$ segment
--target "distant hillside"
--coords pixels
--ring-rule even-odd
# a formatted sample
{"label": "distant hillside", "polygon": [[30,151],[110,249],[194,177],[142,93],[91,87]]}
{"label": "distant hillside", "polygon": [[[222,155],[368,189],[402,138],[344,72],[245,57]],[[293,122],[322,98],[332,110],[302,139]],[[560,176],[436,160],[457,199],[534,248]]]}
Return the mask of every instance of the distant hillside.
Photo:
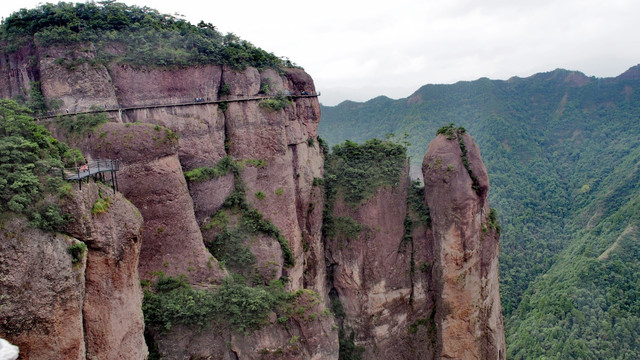
{"label": "distant hillside", "polygon": [[454,122],[467,128],[479,143],[491,180],[490,202],[500,212],[502,224],[501,287],[509,358],[637,358],[640,354],[640,247],[638,232],[640,224],[640,66],[636,66],[615,78],[596,78],[561,69],[524,78],[515,77],[505,81],[482,79],[448,85],[425,85],[408,98],[396,101],[382,96],[363,103],[346,102],[334,107],[322,107],[321,135],[331,146],[346,139],[358,142],[392,133],[400,136],[407,132],[413,175],[418,174],[428,141],[441,126]]}

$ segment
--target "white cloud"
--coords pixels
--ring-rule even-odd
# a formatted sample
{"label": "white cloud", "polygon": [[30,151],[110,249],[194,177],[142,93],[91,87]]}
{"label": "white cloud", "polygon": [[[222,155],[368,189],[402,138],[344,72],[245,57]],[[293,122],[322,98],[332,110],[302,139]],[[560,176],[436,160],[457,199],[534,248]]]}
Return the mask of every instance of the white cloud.
{"label": "white cloud", "polygon": [[[150,1],[130,0],[125,3],[153,7],[164,13],[180,13],[193,23],[203,20],[215,24],[222,32],[232,32],[264,49],[289,58],[306,69],[313,77],[319,90],[323,91],[322,102],[332,104],[344,99],[356,99],[383,94],[393,97],[405,97],[422,85],[429,83],[449,83],[486,77],[504,79],[514,76],[527,76],[536,72],[564,68],[583,71],[587,74],[602,77],[615,76],[640,62],[640,22],[636,20],[640,10],[640,2],[633,0],[563,0],[516,1],[512,0],[452,0],[446,1],[424,0],[400,0],[392,3],[367,0],[280,3],[261,0],[247,0],[240,2],[203,2],[194,0],[170,1],[166,0]],[[38,2],[26,0],[19,3],[3,2],[0,6],[0,14],[5,16],[21,7],[33,7]]]}

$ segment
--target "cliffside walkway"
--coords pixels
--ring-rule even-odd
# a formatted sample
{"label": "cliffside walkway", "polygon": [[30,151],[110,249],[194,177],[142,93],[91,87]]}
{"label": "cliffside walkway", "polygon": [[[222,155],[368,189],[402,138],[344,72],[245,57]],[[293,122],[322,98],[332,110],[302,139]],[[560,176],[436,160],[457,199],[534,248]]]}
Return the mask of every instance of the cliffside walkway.
{"label": "cliffside walkway", "polygon": [[[114,192],[118,190],[117,175],[116,173],[119,169],[119,160],[101,159],[97,160],[88,162],[87,164],[72,168],[64,169],[60,169],[62,177],[65,181],[78,181],[81,191],[81,185],[83,180],[92,177],[105,183],[111,182]],[[110,179],[105,177],[106,172],[110,174]]]}
{"label": "cliffside walkway", "polygon": [[112,108],[107,107],[99,109],[91,110],[68,112],[63,112],[44,116],[37,118],[40,120],[46,120],[56,118],[60,116],[72,116],[84,114],[101,113],[113,113],[117,112],[120,119],[123,111],[175,107],[180,107],[210,104],[217,104],[235,102],[259,101],[269,99],[274,99],[283,96],[290,99],[299,98],[306,98],[317,97],[321,95],[321,93],[305,94],[296,95],[286,94],[275,96],[249,96],[245,97],[241,95],[237,95],[233,98],[229,98],[213,100],[208,100],[200,98],[202,100],[194,99],[193,101],[167,104],[161,104],[141,105],[124,107]]}

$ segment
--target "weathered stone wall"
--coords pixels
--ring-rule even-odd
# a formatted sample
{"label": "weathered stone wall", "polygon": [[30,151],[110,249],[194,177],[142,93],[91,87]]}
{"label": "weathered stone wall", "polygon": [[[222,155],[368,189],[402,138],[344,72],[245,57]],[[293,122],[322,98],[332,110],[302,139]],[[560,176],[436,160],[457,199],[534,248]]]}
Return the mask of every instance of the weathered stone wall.
{"label": "weathered stone wall", "polygon": [[362,226],[362,230],[356,239],[327,239],[326,254],[331,270],[332,285],[346,314],[343,327],[347,336],[353,331],[355,338],[355,345],[364,347],[363,359],[395,359],[418,358],[430,359],[433,355],[433,342],[427,331],[428,323],[433,306],[433,296],[430,291],[430,273],[419,270],[417,264],[431,263],[432,259],[432,234],[421,225],[412,232],[413,241],[406,241],[404,224],[408,209],[407,200],[410,179],[407,164],[396,186],[379,188],[373,196],[355,209],[338,198],[333,207],[333,217],[349,216]]}

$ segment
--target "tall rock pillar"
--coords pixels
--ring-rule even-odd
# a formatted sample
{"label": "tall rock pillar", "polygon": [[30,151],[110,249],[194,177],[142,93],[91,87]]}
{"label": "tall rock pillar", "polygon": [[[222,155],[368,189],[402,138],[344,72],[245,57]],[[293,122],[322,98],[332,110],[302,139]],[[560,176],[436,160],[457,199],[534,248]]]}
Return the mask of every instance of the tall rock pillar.
{"label": "tall rock pillar", "polygon": [[447,134],[438,136],[430,143],[422,165],[425,184],[425,197],[431,213],[435,244],[435,257],[432,269],[436,296],[436,317],[437,330],[436,358],[447,359],[505,359],[505,340],[499,292],[498,261],[499,249],[499,228],[495,220],[495,214],[491,213],[487,198],[489,183],[486,169],[480,157],[480,152],[472,137],[463,130],[451,127]]}

